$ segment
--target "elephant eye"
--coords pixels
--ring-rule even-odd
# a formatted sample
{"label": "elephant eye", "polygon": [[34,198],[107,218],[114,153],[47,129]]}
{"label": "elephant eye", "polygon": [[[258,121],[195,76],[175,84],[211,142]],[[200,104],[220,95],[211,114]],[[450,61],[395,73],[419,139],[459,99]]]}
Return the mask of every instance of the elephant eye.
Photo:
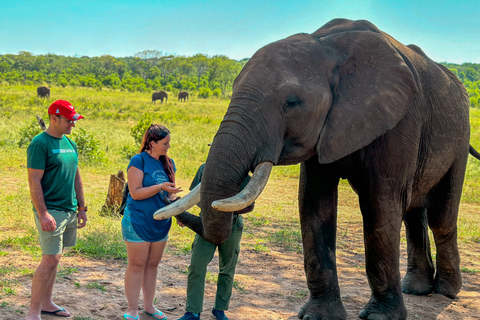
{"label": "elephant eye", "polygon": [[289,95],[286,100],[286,101],[284,105],[285,108],[291,108],[296,107],[296,106],[301,104],[301,100],[295,95]]}

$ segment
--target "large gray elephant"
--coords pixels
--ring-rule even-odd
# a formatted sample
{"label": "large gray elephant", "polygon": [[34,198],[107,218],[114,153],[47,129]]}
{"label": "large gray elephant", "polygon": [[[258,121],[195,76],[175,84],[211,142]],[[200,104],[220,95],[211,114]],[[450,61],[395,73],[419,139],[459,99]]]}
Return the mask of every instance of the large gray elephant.
{"label": "large gray elephant", "polygon": [[50,96],[50,90],[49,88],[44,86],[41,86],[37,88],[37,96],[44,98],[49,98]]}
{"label": "large gray elephant", "polygon": [[180,91],[178,95],[178,100],[183,101],[183,102],[188,101],[189,95],[190,94],[186,91]]}
{"label": "large gray elephant", "polygon": [[164,99],[166,104],[168,99],[168,94],[164,91],[157,91],[159,92],[154,92],[152,95],[152,103],[156,103],[156,100],[160,100],[162,104]]}
{"label": "large gray elephant", "polygon": [[[301,164],[299,192],[299,206],[304,254],[304,263],[310,297],[299,313],[299,319],[346,319],[347,315],[341,299],[336,266],[336,230],[338,187],[339,179],[347,179],[358,195],[363,218],[366,268],[371,294],[369,301],[358,316],[363,319],[407,319],[402,293],[425,294],[434,292],[453,298],[461,288],[460,258],[457,243],[457,218],[469,149],[469,100],[465,88],[452,72],[428,58],[416,45],[405,46],[367,21],[337,19],[331,21],[312,34],[297,34],[259,49],[246,64],[234,82],[231,102],[212,144],[206,163],[202,183],[197,194],[184,196],[177,205],[155,213],[157,219],[182,212],[177,218],[207,240],[218,245],[231,234],[232,212],[253,202],[265,185],[272,165]],[[407,237],[408,265],[406,274],[401,282],[399,266],[401,221],[405,221]],[[433,233],[436,246],[436,267],[432,261],[427,231],[429,226]],[[182,211],[200,200],[201,218]],[[251,184],[238,194],[241,183],[250,171],[254,172]]]}

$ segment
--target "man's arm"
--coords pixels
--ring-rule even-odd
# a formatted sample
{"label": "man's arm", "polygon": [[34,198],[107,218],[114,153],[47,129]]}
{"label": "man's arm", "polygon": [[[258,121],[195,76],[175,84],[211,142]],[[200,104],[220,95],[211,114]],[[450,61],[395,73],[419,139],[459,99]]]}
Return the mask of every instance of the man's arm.
{"label": "man's arm", "polygon": [[45,202],[43,194],[43,190],[41,184],[41,180],[44,174],[44,170],[28,168],[28,177],[31,199],[34,206],[38,214],[41,227],[43,231],[52,231],[56,229],[56,222],[54,218],[48,213]]}
{"label": "man's arm", "polygon": [[[78,207],[85,207],[85,201],[84,196],[83,183],[80,174],[79,169],[77,168],[74,185],[75,190],[76,194],[77,202]],[[77,216],[77,226],[79,229],[85,227],[87,220],[87,215],[85,210],[79,210]]]}

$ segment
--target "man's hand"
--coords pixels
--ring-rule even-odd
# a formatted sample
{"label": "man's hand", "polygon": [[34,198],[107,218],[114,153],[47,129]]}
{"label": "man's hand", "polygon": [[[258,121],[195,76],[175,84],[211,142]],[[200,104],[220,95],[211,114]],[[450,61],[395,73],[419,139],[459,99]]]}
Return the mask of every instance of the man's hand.
{"label": "man's hand", "polygon": [[77,228],[80,229],[86,226],[87,219],[87,215],[85,210],[79,210],[77,214]]}
{"label": "man's hand", "polygon": [[39,219],[41,226],[42,231],[54,231],[56,228],[56,222],[54,218],[47,212],[46,213],[46,214],[39,216]]}
{"label": "man's hand", "polygon": [[184,224],[177,219],[178,220],[176,220],[178,225],[183,228],[184,226],[185,228],[185,224]]}

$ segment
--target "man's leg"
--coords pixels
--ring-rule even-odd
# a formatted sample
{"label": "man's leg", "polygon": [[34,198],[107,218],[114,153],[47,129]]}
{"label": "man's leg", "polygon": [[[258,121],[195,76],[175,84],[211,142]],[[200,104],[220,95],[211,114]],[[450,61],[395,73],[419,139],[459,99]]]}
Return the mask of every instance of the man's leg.
{"label": "man's leg", "polygon": [[[75,245],[76,233],[76,213],[56,210],[48,210],[55,220],[58,227],[53,231],[42,231],[38,216],[34,211],[34,218],[37,229],[42,250],[42,261],[36,270],[32,281],[31,298],[31,303],[28,315],[26,320],[39,319],[41,311],[53,312],[62,309],[52,301],[53,289],[56,277],[58,265],[62,255],[63,248]],[[59,315],[67,316],[71,314],[67,310],[56,313]]]}
{"label": "man's leg", "polygon": [[187,297],[186,312],[201,313],[203,310],[203,305],[205,285],[206,270],[209,263],[212,259],[216,250],[216,246],[206,241],[198,235],[196,234],[192,247],[191,263],[188,272]]}
{"label": "man's leg", "polygon": [[[31,294],[31,302],[29,311],[26,320],[40,319],[40,311],[55,311],[60,309],[52,300],[52,296],[53,288],[56,277],[57,269],[61,256],[61,254],[57,255],[43,255],[41,263],[37,268],[33,276]],[[64,311],[57,313],[60,315],[70,315],[69,311]]]}
{"label": "man's leg", "polygon": [[219,272],[217,285],[217,289],[214,307],[215,309],[224,311],[228,310],[233,286],[236,265],[237,265],[240,249],[240,245],[243,229],[243,220],[240,215],[236,220],[232,228],[232,234],[226,241],[219,246]]}

